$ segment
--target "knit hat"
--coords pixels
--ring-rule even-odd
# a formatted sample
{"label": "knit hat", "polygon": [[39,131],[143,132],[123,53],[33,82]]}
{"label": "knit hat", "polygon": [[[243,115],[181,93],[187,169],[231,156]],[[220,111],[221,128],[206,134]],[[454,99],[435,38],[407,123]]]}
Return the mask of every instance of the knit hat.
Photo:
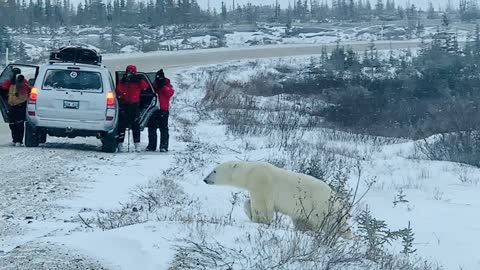
{"label": "knit hat", "polygon": [[157,71],[156,75],[156,79],[161,79],[165,78],[165,75],[163,69],[159,69],[161,70]]}

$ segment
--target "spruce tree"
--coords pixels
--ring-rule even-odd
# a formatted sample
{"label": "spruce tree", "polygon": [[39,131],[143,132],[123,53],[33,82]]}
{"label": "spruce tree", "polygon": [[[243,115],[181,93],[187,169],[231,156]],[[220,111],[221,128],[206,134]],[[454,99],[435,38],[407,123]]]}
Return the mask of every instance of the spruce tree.
{"label": "spruce tree", "polygon": [[19,45],[15,53],[18,61],[23,63],[27,62],[31,60],[31,58],[27,53],[24,42],[20,41]]}

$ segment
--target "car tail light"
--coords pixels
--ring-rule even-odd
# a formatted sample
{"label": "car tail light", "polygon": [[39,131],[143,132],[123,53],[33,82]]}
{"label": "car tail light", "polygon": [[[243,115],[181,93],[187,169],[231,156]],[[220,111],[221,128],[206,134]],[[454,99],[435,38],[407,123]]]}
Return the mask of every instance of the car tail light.
{"label": "car tail light", "polygon": [[116,112],[115,107],[115,95],[113,91],[109,91],[111,92],[108,92],[106,97],[107,99],[107,104],[106,117],[106,121],[112,121],[114,120],[115,112]]}
{"label": "car tail light", "polygon": [[35,116],[36,115],[35,111],[28,111],[28,115],[31,116]]}
{"label": "car tail light", "polygon": [[33,87],[30,92],[29,102],[30,101],[32,103],[36,103],[38,96],[38,91],[36,87]]}
{"label": "car tail light", "polygon": [[107,106],[109,107],[113,107],[115,104],[115,97],[113,93],[114,92],[108,92],[107,95]]}

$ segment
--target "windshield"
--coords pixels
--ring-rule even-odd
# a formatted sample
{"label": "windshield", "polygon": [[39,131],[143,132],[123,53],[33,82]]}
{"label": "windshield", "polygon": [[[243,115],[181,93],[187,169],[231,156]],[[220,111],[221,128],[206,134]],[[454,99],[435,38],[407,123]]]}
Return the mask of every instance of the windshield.
{"label": "windshield", "polygon": [[72,70],[48,70],[43,84],[43,89],[52,90],[50,89],[61,90],[72,90],[90,92],[103,92],[101,74],[97,72],[84,71]]}

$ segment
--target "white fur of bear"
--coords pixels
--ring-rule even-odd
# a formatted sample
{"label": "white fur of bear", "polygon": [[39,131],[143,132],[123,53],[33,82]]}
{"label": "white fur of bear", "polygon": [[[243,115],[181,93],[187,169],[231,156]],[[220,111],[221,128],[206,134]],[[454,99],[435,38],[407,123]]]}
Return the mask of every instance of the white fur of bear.
{"label": "white fur of bear", "polygon": [[[347,239],[353,238],[347,221],[349,216],[347,207],[340,207],[343,205],[332,190],[325,182],[310,176],[285,170],[264,162],[230,161],[219,165],[204,179],[205,183],[212,185],[225,185],[232,186],[249,191],[250,199],[244,205],[245,211],[250,220],[257,223],[270,224],[276,211],[289,216],[292,220],[295,227],[301,230],[322,230],[330,233],[334,231],[338,235]],[[343,220],[337,223],[333,220]]]}

